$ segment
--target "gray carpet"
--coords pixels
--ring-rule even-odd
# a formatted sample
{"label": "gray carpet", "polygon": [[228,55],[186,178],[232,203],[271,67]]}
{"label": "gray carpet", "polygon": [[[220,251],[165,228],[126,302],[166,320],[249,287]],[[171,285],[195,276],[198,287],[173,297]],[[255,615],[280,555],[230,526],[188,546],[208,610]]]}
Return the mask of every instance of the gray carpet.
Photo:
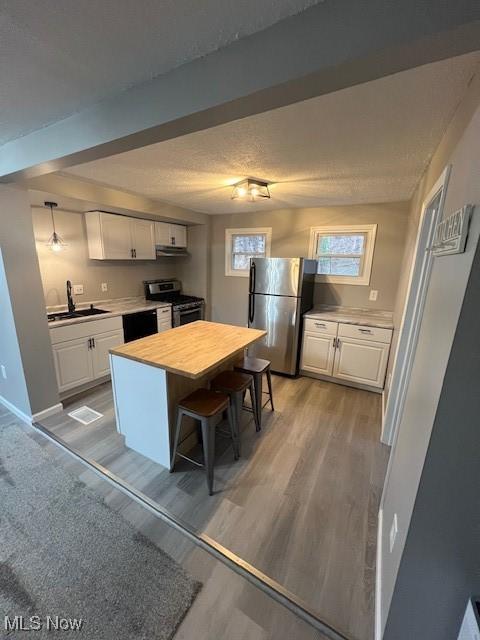
{"label": "gray carpet", "polygon": [[28,638],[52,638],[52,622],[59,624],[55,617],[83,620],[81,631],[59,631],[61,637],[126,640],[146,638],[163,640],[171,638],[198,593],[200,586],[172,559],[137,531],[83,484],[66,471],[18,426],[13,418],[0,428],[0,637],[24,637],[26,633],[5,629],[4,616],[23,616],[25,626],[37,624],[37,619],[30,620],[30,616],[39,616],[42,630],[29,632]]}

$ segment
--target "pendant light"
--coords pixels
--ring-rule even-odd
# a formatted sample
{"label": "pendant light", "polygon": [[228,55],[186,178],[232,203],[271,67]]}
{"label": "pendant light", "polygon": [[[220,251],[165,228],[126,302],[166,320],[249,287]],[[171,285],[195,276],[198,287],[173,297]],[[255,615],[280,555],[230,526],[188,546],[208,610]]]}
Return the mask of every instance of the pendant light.
{"label": "pendant light", "polygon": [[52,223],[53,232],[47,244],[47,245],[53,252],[57,253],[63,250],[67,245],[57,233],[55,227],[54,214],[54,210],[58,205],[56,202],[46,201],[44,203],[45,207],[49,207],[50,208]]}

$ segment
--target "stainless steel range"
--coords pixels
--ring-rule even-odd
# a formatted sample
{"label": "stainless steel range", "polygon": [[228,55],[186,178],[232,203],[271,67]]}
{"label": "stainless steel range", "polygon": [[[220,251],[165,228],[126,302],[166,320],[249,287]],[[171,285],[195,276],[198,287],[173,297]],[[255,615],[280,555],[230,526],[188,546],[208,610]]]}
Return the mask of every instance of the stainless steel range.
{"label": "stainless steel range", "polygon": [[158,279],[158,280],[143,281],[146,299],[172,303],[172,326],[175,327],[187,324],[195,321],[204,319],[204,312],[205,302],[203,298],[192,296],[188,296],[181,293],[181,282],[175,279]]}

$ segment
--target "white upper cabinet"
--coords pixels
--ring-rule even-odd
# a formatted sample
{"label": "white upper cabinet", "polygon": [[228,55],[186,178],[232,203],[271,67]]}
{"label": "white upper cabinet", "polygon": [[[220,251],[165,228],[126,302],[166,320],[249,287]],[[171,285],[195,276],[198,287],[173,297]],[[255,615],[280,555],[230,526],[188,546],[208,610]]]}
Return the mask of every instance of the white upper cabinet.
{"label": "white upper cabinet", "polygon": [[85,212],[89,254],[90,259],[107,260],[133,260],[137,259],[152,260],[156,259],[155,244],[155,223],[151,221],[97,211]]}
{"label": "white upper cabinet", "polygon": [[182,247],[187,247],[187,230],[186,226],[182,225],[174,224],[170,224],[170,229],[171,241],[173,246]]}
{"label": "white upper cabinet", "polygon": [[130,219],[127,217],[101,213],[98,217],[99,234],[95,241],[98,245],[98,249],[102,254],[89,257],[108,259],[120,259],[124,260],[132,258],[132,244],[130,228]]}
{"label": "white upper cabinet", "polygon": [[131,219],[131,225],[132,243],[134,251],[134,259],[152,260],[156,259],[155,240],[155,223],[149,220],[137,219]]}
{"label": "white upper cabinet", "polygon": [[174,246],[183,248],[187,246],[187,229],[185,225],[172,224],[161,222],[155,222],[155,236],[157,245],[166,246]]}

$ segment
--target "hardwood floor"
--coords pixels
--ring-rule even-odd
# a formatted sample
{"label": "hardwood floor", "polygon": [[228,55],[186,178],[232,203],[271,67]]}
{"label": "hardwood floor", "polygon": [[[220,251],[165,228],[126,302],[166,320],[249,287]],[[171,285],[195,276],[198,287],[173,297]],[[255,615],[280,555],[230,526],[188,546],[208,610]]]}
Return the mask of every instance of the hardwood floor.
{"label": "hardwood floor", "polygon": [[[381,415],[380,395],[307,378],[291,379],[273,376],[275,412],[265,411],[262,432],[256,434],[250,414],[244,413],[242,458],[234,464],[232,450],[220,440],[215,472],[215,496],[208,497],[203,471],[181,461],[173,474],[126,447],[116,430],[110,384],[105,385],[79,398],[61,414],[53,416],[42,423],[81,454],[103,465],[200,531],[204,532],[281,584],[308,604],[323,619],[355,640],[371,640],[373,636],[373,615],[377,512],[387,459],[387,448],[379,443]],[[68,417],[67,412],[84,403],[103,414],[103,418],[89,426],[84,426]],[[229,570],[218,567],[218,572]]]}

